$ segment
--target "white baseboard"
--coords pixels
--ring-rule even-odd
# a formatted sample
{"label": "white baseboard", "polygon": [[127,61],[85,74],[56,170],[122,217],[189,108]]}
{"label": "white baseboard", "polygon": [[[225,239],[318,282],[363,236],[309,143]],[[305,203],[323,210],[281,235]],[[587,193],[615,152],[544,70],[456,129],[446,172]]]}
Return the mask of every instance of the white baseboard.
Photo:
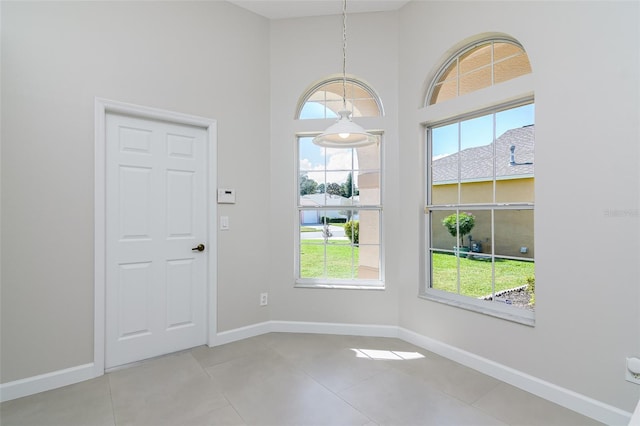
{"label": "white baseboard", "polygon": [[[307,322],[279,321],[268,321],[218,333],[213,342],[209,342],[209,346],[217,346],[272,332],[331,334],[398,338],[435,353],[564,407],[609,425],[627,425],[633,414],[610,405],[506,366],[404,328],[394,326]],[[91,379],[100,375],[95,370],[93,363],[83,365],[6,383],[0,385],[0,401],[6,401]]]}
{"label": "white baseboard", "polygon": [[277,321],[269,321],[218,333],[214,341],[209,343],[210,347],[217,346],[272,332],[304,333],[348,335],[383,337],[398,337],[398,327],[393,326],[352,324],[308,322]]}
{"label": "white baseboard", "polygon": [[209,342],[208,346],[213,347],[249,338],[272,332],[270,321],[255,324],[234,329],[228,331],[220,332],[216,334],[213,342]]}
{"label": "white baseboard", "polygon": [[310,333],[317,334],[352,335],[361,336],[386,337],[398,338],[398,327],[394,326],[358,324],[332,323],[304,322],[280,321],[271,321],[272,332]]}
{"label": "white baseboard", "polygon": [[52,372],[10,382],[6,383],[0,384],[0,402],[7,401],[30,395],[73,384],[97,377],[92,363],[82,365]]}
{"label": "white baseboard", "polygon": [[631,417],[631,413],[562,387],[474,354],[403,328],[399,328],[398,338],[406,341],[490,376],[566,408],[609,425],[627,425]]}
{"label": "white baseboard", "polygon": [[227,343],[270,332],[313,333],[384,337],[395,337],[440,355],[564,407],[609,425],[627,425],[631,418],[631,413],[546,381],[474,354],[403,328],[392,326],[281,321],[270,321],[217,334],[220,340],[216,340],[216,345]]}

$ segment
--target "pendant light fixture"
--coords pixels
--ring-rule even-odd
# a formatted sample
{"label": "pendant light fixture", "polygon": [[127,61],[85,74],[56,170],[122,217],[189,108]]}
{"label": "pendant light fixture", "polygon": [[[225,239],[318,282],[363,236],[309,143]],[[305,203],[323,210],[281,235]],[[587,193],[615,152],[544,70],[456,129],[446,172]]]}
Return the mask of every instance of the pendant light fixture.
{"label": "pendant light fixture", "polygon": [[360,147],[376,143],[378,138],[367,132],[360,126],[355,123],[351,120],[351,111],[347,110],[346,99],[346,48],[347,44],[346,31],[346,6],[347,0],[343,0],[343,9],[342,13],[343,19],[343,42],[342,46],[343,50],[342,83],[342,96],[343,106],[342,110],[338,112],[339,117],[338,121],[313,139],[313,143],[322,147],[337,148],[341,148]]}

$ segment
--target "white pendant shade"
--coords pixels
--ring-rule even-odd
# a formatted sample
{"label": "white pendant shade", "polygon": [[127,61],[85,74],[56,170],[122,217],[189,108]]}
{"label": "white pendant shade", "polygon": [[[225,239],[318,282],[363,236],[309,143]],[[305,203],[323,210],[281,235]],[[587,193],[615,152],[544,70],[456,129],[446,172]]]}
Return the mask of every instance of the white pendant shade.
{"label": "white pendant shade", "polygon": [[325,130],[324,132],[313,139],[313,143],[322,147],[339,148],[360,147],[370,145],[377,142],[377,137],[367,132],[361,127],[351,120],[349,111],[339,111],[340,117],[337,122]]}

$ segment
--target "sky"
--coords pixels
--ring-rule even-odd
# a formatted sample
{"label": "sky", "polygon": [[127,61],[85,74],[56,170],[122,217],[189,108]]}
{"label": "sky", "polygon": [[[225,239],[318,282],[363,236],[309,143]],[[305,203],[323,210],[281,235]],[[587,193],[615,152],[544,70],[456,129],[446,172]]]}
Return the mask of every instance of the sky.
{"label": "sky", "polygon": [[[299,157],[300,159],[300,172],[306,172],[308,177],[320,183],[344,183],[350,170],[357,170],[358,166],[357,160],[357,156],[353,155],[354,149],[336,149],[319,147],[312,142],[313,137],[304,137],[300,139],[299,147],[300,151]],[[327,174],[325,182],[325,165],[324,161],[326,153],[326,166]],[[357,172],[353,177],[357,186]]]}
{"label": "sky", "polygon": [[[491,144],[493,140],[493,116],[491,114],[472,119],[466,120],[460,123],[460,149],[463,150],[468,148]],[[499,112],[495,115],[496,119],[496,139],[508,130],[534,124],[534,118],[535,108],[534,104],[523,105],[523,106]],[[432,151],[433,159],[441,158],[454,153],[458,150],[458,122],[443,126],[434,128],[432,132]]]}
{"label": "sky", "polygon": [[[312,143],[312,137],[300,138],[299,148],[300,172],[308,171],[307,176],[319,183],[341,183],[345,181],[349,172],[348,170],[357,169],[357,158],[353,158],[353,149],[332,149],[320,147]],[[324,106],[316,102],[307,102],[300,113],[300,119],[319,118],[328,118],[337,118],[337,115],[329,109],[325,110]],[[325,153],[327,159],[326,170],[335,170],[328,173],[327,182],[325,182],[324,169],[325,171]],[[313,172],[313,170],[320,170],[323,172]],[[357,179],[356,173],[353,179]]]}
{"label": "sky", "polygon": [[[326,170],[335,170],[327,175],[328,183],[335,182],[340,183],[345,181],[349,170],[358,169],[357,156],[353,156],[353,149],[328,149],[313,145],[311,137],[300,138],[299,148],[300,172],[307,172],[307,176],[319,183],[325,183],[324,170],[325,153],[327,161]],[[493,140],[493,114],[474,118],[460,122],[460,149],[465,149],[490,144]],[[517,128],[534,123],[535,104],[529,104],[499,112],[495,115],[496,119],[496,139],[509,129]],[[433,128],[433,158],[437,159],[455,153],[458,149],[458,123]],[[325,110],[323,106],[315,102],[307,102],[300,114],[300,119],[311,118],[324,118]],[[332,111],[327,109],[327,117],[336,116]],[[353,178],[358,178],[356,173]]]}

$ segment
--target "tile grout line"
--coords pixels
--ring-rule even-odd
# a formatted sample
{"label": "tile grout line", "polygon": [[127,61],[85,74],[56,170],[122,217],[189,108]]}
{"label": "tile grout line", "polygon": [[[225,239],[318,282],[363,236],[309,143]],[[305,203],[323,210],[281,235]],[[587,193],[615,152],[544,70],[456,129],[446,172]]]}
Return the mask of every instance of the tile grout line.
{"label": "tile grout line", "polygon": [[[348,401],[344,399],[341,395],[327,386],[317,380],[307,372],[303,367],[297,368],[313,381],[320,386],[328,391],[340,400],[369,420],[371,422],[379,426],[379,422],[363,412]],[[377,372],[366,378],[361,380],[357,383],[352,384],[345,388],[341,390],[343,391],[352,388],[363,382],[368,381],[377,376],[387,370],[382,370],[384,371]]]}
{"label": "tile grout line", "polygon": [[[229,407],[231,407],[238,416],[242,421],[244,425],[248,424],[245,419],[234,405],[229,399],[226,392],[222,390],[218,390],[227,403]],[[215,385],[211,376],[207,370],[195,356],[193,355],[192,350],[189,350],[188,353],[205,374],[209,381],[210,381]],[[221,365],[231,361],[232,360],[228,360],[218,364],[214,364],[214,366]],[[224,408],[223,406],[219,409]],[[212,347],[208,349],[213,349]]]}
{"label": "tile grout line", "polygon": [[113,418],[113,426],[117,426],[117,419],[116,417],[115,406],[113,398],[113,392],[111,384],[111,377],[110,373],[106,373],[109,390],[109,394],[111,410]]}

